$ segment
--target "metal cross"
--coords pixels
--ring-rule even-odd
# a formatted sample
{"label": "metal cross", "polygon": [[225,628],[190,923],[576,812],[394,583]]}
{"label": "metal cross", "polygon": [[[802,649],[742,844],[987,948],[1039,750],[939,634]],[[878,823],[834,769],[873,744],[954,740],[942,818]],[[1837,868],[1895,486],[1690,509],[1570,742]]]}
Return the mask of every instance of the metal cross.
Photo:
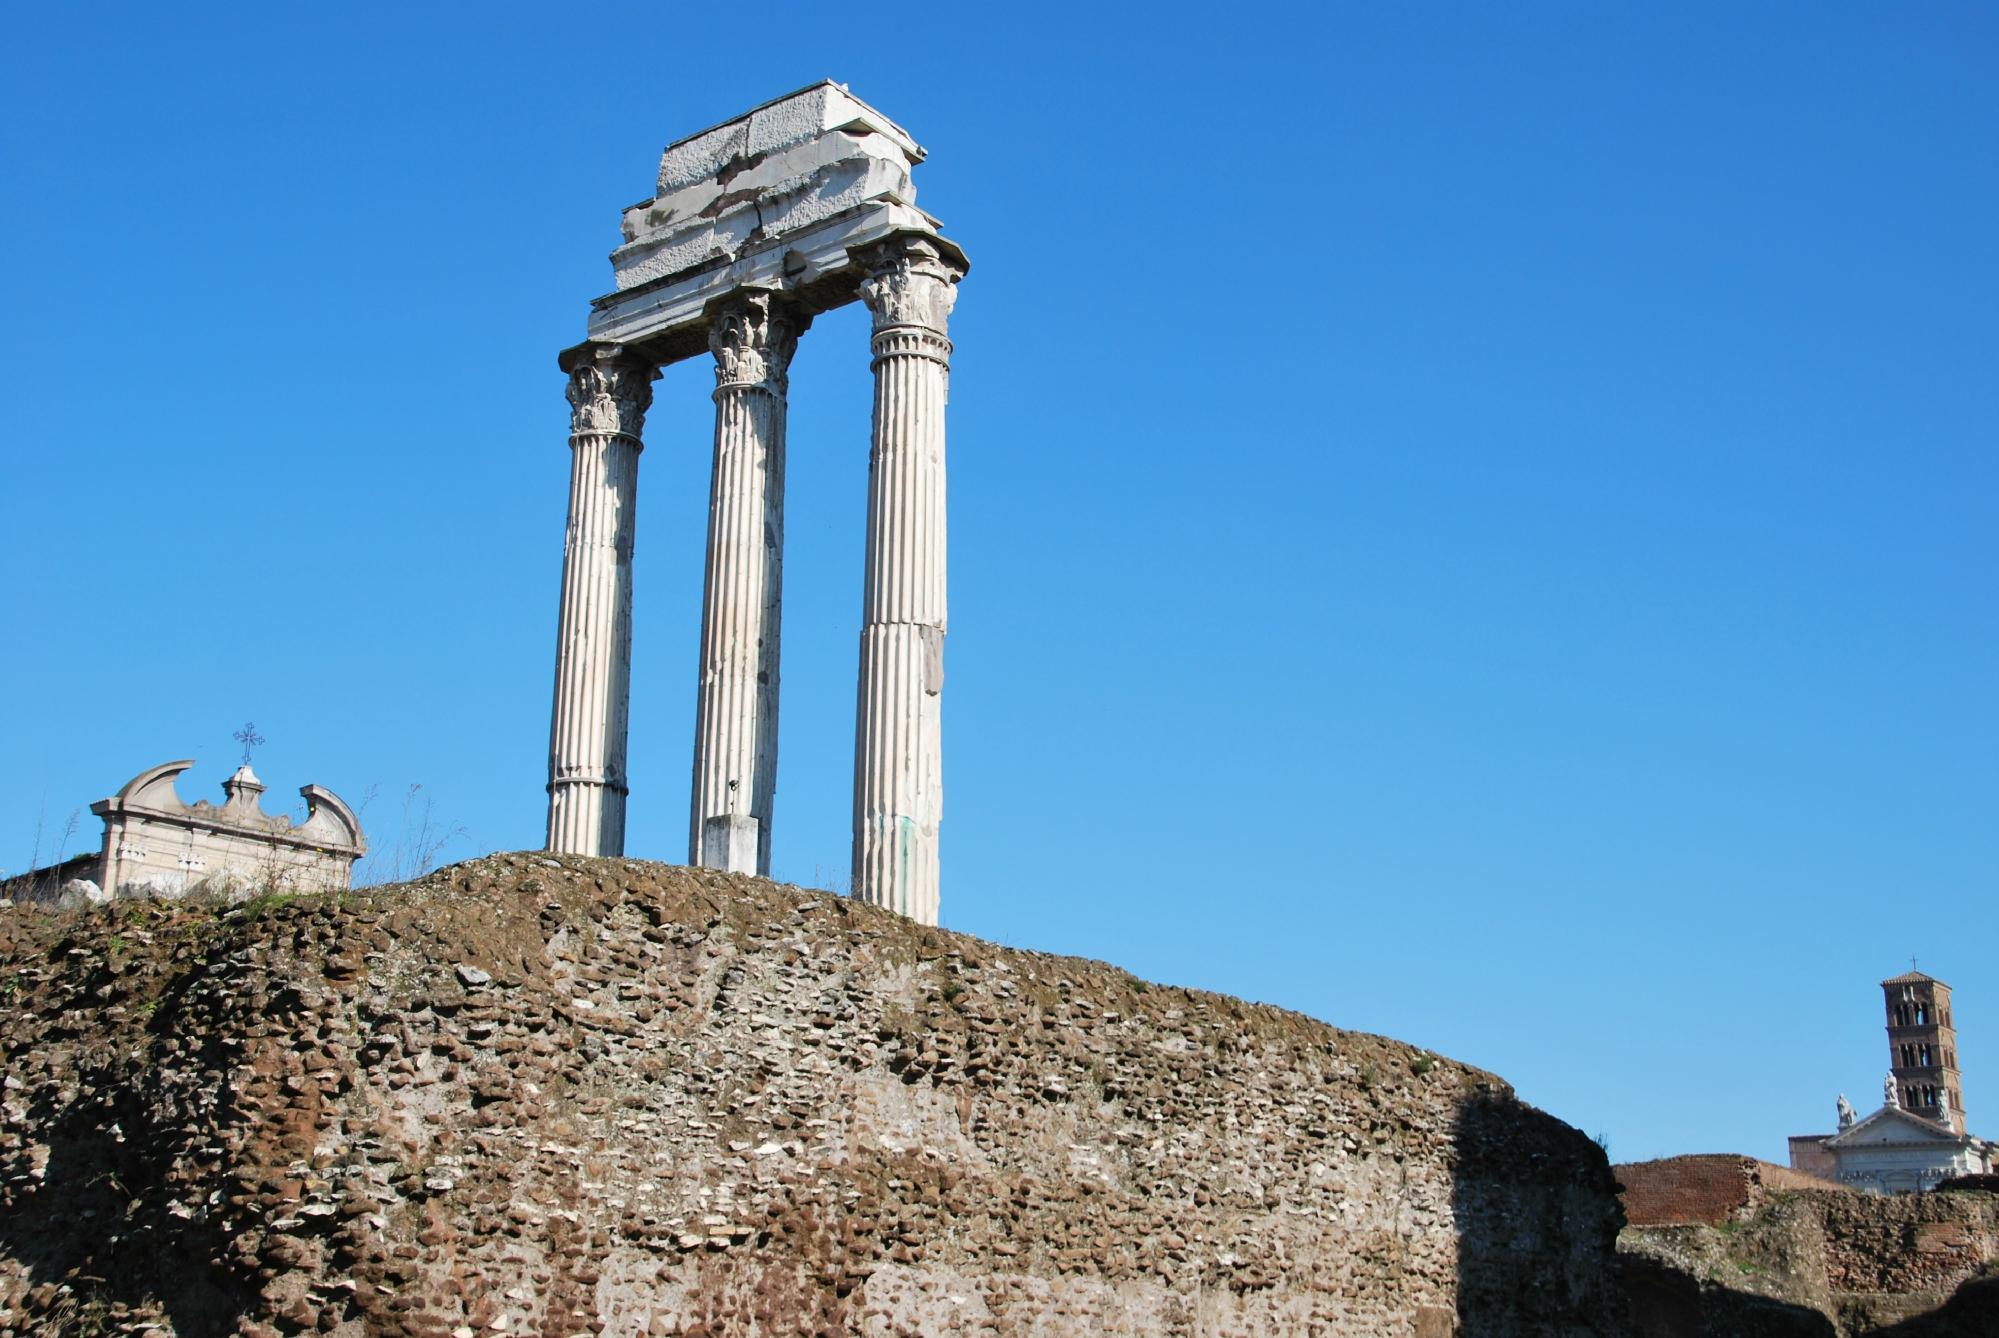
{"label": "metal cross", "polygon": [[256,732],[255,722],[246,722],[242,728],[230,736],[243,745],[243,765],[250,765],[253,748],[266,742],[265,738]]}

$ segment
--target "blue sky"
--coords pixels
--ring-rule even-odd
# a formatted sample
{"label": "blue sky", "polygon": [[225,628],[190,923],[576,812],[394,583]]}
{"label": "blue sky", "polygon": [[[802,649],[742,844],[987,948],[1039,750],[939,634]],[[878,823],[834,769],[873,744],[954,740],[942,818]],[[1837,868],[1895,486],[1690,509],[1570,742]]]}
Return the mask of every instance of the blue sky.
{"label": "blue sky", "polygon": [[[567,459],[558,348],[579,340],[625,205],[647,196],[662,144],[822,76],[846,81],[930,148],[918,189],[975,263],[956,310],[944,917],[952,928],[1280,1004],[1489,1067],[1626,1158],[1729,1149],[1781,1159],[1785,1134],[1830,1126],[1837,1091],[1871,1109],[1885,1063],[1876,983],[1909,959],[1953,983],[1973,1129],[1999,1133],[1999,974],[1992,934],[1999,863],[1998,339],[1999,23],[1988,6],[1523,4],[1212,8],[930,7],[900,15],[813,7],[30,7],[10,14],[1,53],[0,489],[14,524],[0,597],[0,868],[20,869],[87,805],[158,760],[197,756],[184,797],[214,796],[249,718],[274,799],[314,781],[360,801],[378,847],[396,841],[401,793],[418,782],[463,855],[539,844]],[[793,365],[778,874],[803,883],[845,878],[869,394],[865,321],[851,309],[817,322]],[[659,382],[640,483],[630,853],[682,858],[711,412],[706,367],[683,364]]]}

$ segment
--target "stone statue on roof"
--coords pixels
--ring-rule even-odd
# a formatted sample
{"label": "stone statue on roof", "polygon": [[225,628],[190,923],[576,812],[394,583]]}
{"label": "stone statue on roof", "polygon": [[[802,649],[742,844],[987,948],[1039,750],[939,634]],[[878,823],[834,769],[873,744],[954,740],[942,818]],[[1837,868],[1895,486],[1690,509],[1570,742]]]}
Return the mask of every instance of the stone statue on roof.
{"label": "stone statue on roof", "polygon": [[1899,1093],[1894,1075],[1891,1072],[1884,1077],[1884,1103],[1887,1108],[1900,1109]]}
{"label": "stone statue on roof", "polygon": [[1838,1121],[1838,1129],[1843,1131],[1851,1127],[1856,1122],[1856,1110],[1842,1092],[1837,1099]]}

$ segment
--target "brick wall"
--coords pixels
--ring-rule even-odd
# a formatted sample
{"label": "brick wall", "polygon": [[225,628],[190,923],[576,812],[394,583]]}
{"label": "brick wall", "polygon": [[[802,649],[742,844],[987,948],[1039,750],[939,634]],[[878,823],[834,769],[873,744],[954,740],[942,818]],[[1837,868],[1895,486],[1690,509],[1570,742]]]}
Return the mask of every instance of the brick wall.
{"label": "brick wall", "polygon": [[1629,1224],[1636,1226],[1667,1225],[1717,1225],[1749,1210],[1761,1189],[1833,1189],[1830,1183],[1807,1174],[1736,1154],[1704,1154],[1617,1165],[1613,1170],[1622,1187],[1620,1197]]}
{"label": "brick wall", "polygon": [[1628,1222],[1633,1225],[1661,1225],[1718,1224],[1747,1207],[1753,1183],[1754,1159],[1733,1155],[1697,1155],[1618,1165],[1612,1169],[1622,1187],[1620,1194]]}

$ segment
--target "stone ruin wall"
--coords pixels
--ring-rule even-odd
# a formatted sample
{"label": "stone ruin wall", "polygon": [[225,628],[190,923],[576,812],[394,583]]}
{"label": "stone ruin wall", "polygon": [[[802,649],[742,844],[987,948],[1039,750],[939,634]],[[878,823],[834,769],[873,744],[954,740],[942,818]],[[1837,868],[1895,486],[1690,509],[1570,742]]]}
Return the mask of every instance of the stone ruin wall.
{"label": "stone ruin wall", "polygon": [[1999,1194],[1973,1191],[1893,1195],[1829,1193],[1810,1196],[1822,1227],[1828,1284],[1839,1293],[1946,1293],[1999,1257]]}
{"label": "stone ruin wall", "polygon": [[1629,1222],[1618,1242],[1643,1335],[1676,1338],[1681,1335],[1786,1333],[1859,1335],[1880,1332],[1945,1335],[1960,1332],[1947,1314],[1976,1307],[1968,1333],[1999,1333],[1999,1311],[1986,1284],[1999,1266],[1999,1194],[1988,1189],[1889,1195],[1858,1193],[1773,1165],[1738,1156],[1691,1156],[1614,1167]]}
{"label": "stone ruin wall", "polygon": [[627,861],[522,855],[475,860],[384,896],[307,897],[228,913],[142,902],[61,916],[22,910],[0,919],[6,1085],[0,1141],[0,1314],[16,1333],[56,1333],[80,1314],[178,1332],[486,1334],[1102,1334],[1578,1335],[1623,1332],[1610,1247],[1620,1219],[1602,1153],[1578,1132],[1521,1104],[1491,1074],[1265,1006],[1142,982],[1105,965],[995,947],[852,901],[737,877]]}

